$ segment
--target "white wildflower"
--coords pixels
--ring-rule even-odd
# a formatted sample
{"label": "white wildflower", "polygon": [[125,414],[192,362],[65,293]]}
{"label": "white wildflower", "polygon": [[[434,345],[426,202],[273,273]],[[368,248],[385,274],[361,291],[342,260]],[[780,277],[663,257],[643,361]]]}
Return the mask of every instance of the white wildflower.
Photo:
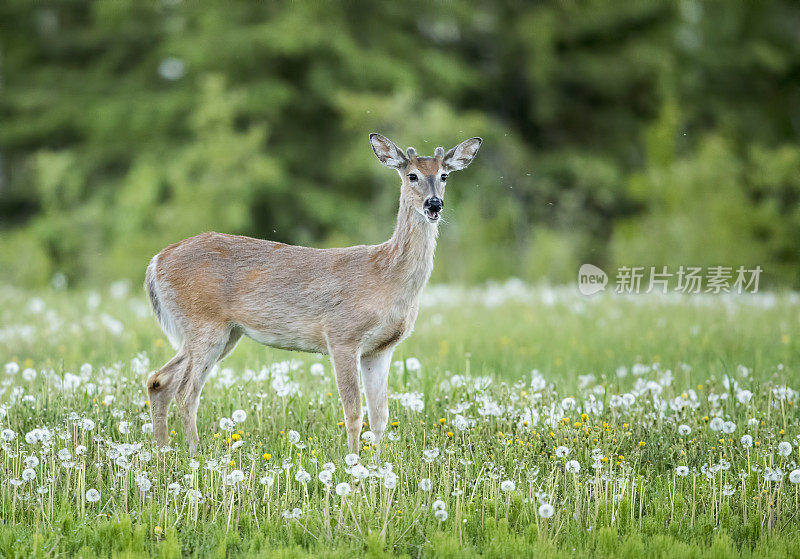
{"label": "white wildflower", "polygon": [[351,453],[346,455],[344,459],[346,464],[351,467],[358,463],[359,457],[357,454]]}
{"label": "white wildflower", "polygon": [[500,484],[500,488],[504,493],[508,493],[514,491],[516,486],[514,481],[512,480],[505,480]]}
{"label": "white wildflower", "polygon": [[552,505],[548,503],[544,503],[539,506],[538,511],[539,516],[543,518],[548,519],[553,516],[555,511]]}

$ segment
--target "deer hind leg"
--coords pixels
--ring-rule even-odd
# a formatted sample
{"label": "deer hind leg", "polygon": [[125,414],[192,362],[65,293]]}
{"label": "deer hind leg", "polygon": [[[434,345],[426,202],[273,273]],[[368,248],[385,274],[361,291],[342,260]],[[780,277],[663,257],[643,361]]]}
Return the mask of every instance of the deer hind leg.
{"label": "deer hind leg", "polygon": [[165,446],[169,441],[167,419],[171,401],[184,377],[189,364],[187,355],[183,349],[160,369],[149,377],[147,381],[147,387],[155,438],[159,446]]}
{"label": "deer hind leg", "polygon": [[348,348],[328,348],[334,369],[338,389],[344,412],[346,429],[347,429],[349,453],[357,453],[359,449],[359,441],[363,418],[361,396],[358,378],[359,362],[357,350]]}
{"label": "deer hind leg", "polygon": [[238,330],[228,328],[207,327],[191,339],[189,350],[192,358],[190,367],[187,374],[177,390],[177,399],[185,434],[189,445],[191,455],[196,452],[199,441],[199,437],[196,423],[201,391],[209,375],[215,364],[235,347],[242,335]]}
{"label": "deer hind leg", "polygon": [[388,418],[388,378],[393,349],[367,356],[361,358],[361,372],[366,398],[370,429],[375,434],[378,456],[380,456],[381,440],[386,429]]}

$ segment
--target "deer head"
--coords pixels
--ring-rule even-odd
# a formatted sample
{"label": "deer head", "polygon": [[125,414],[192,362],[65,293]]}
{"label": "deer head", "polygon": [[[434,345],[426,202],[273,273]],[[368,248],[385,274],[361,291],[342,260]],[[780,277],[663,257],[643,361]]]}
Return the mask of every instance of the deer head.
{"label": "deer head", "polygon": [[450,173],[467,167],[475,156],[482,142],[481,138],[474,137],[464,141],[445,153],[443,147],[437,147],[432,158],[419,156],[413,147],[409,147],[405,153],[386,137],[373,132],[369,137],[374,153],[385,166],[397,170],[402,179],[401,194],[401,202],[406,201],[424,219],[433,224],[438,223],[443,208],[446,183]]}

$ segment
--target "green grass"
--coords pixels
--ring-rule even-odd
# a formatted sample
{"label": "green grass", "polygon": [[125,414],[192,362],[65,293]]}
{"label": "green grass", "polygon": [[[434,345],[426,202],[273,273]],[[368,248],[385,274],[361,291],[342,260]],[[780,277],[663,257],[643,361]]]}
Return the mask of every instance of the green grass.
{"label": "green grass", "polygon": [[[534,288],[512,283],[478,289],[428,288],[414,335],[398,348],[391,378],[390,431],[378,452],[366,443],[360,459],[369,476],[358,483],[345,462],[346,444],[331,366],[324,356],[281,352],[245,340],[206,385],[198,421],[203,447],[193,465],[176,416],[169,423],[177,431],[167,452],[152,448],[144,378],[173,355],[138,289],[127,292],[123,283],[95,293],[0,289],[0,369],[0,430],[8,429],[0,458],[0,551],[3,556],[100,556],[337,557],[398,555],[444,557],[669,557],[797,557],[800,553],[798,488],[792,481],[800,456],[797,398],[800,299],[797,295],[580,297],[573,288]],[[223,431],[219,421],[242,409],[248,417],[231,431]],[[328,461],[335,465],[330,488],[317,477]],[[340,497],[334,487],[349,482],[351,493]],[[540,505],[552,505],[553,517],[542,518]],[[86,500],[88,489],[99,490],[99,501]],[[781,441],[792,445],[787,456],[778,452]],[[448,516],[433,513],[438,499]],[[678,477],[676,467],[687,466],[689,475]],[[581,471],[567,471],[572,459]]]}

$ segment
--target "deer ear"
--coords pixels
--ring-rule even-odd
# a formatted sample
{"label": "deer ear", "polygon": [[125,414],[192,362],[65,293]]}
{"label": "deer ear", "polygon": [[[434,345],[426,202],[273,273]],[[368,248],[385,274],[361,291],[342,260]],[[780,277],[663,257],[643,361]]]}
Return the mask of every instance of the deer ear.
{"label": "deer ear", "polygon": [[471,163],[482,143],[482,139],[478,137],[473,137],[459,144],[450,150],[444,155],[443,162],[443,166],[449,171],[457,171],[465,168]]}
{"label": "deer ear", "polygon": [[392,142],[388,138],[373,132],[370,136],[370,143],[375,154],[381,162],[386,166],[395,169],[399,169],[403,167],[407,164],[408,160],[401,150]]}

